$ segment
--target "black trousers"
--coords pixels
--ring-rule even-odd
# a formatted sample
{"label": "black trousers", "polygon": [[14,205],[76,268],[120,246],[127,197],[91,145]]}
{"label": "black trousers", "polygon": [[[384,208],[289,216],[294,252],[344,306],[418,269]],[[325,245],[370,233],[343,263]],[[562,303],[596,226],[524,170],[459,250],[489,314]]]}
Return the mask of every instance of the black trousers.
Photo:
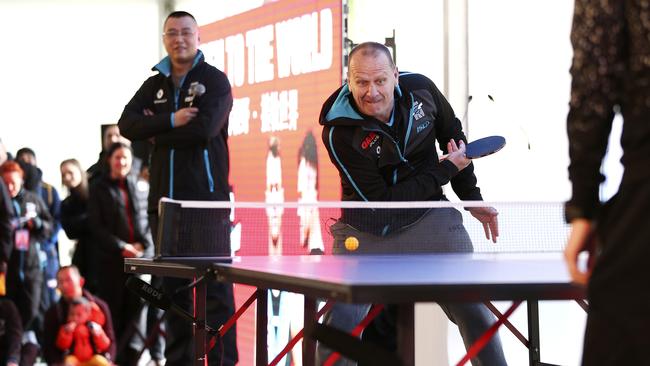
{"label": "black trousers", "polygon": [[597,221],[597,234],[600,253],[596,262],[588,288],[589,310],[583,355],[583,365],[641,365],[650,364],[650,296],[650,179],[629,181],[625,177],[617,195],[607,202]]}
{"label": "black trousers", "polygon": [[[184,366],[191,365],[194,358],[194,346],[192,324],[182,317],[170,311],[166,316],[166,345],[165,349],[166,365],[171,366]],[[234,313],[233,285],[211,281],[207,285],[206,311],[207,317],[207,324],[211,327],[217,329],[229,319]],[[235,365],[238,359],[236,343],[236,327],[232,327],[208,354],[208,365]],[[190,313],[193,313],[192,298],[192,290],[186,290],[172,296],[173,302]],[[186,279],[163,277],[163,288],[166,294],[173,294],[175,290],[191,282]]]}
{"label": "black trousers", "polygon": [[[194,354],[194,345],[192,324],[182,317],[172,312],[167,312],[166,317],[165,357],[167,366],[185,366],[193,364]],[[234,285],[209,281],[207,285],[206,308],[207,324],[216,329],[223,324],[233,315],[235,310],[233,289]],[[238,360],[238,354],[236,342],[236,326],[233,326],[208,354],[208,365],[234,366]],[[189,284],[191,280],[169,277],[162,277],[163,291],[172,297],[173,302],[189,313],[193,313],[193,290],[185,290],[175,293],[181,288]],[[158,225],[158,216],[149,214],[149,221],[153,233],[157,233]],[[222,240],[229,240],[228,236]]]}

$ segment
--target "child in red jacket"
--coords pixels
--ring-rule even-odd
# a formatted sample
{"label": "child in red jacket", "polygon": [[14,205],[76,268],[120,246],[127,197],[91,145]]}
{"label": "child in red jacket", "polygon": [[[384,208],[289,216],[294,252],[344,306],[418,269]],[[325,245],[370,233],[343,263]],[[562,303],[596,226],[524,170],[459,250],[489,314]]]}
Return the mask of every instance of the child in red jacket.
{"label": "child in red jacket", "polygon": [[57,337],[56,346],[68,354],[64,360],[64,366],[106,366],[112,364],[101,354],[107,351],[110,345],[110,340],[102,329],[102,325],[105,321],[105,317],[97,305],[82,297],[74,300],[70,303],[68,314],[68,323],[62,325],[59,330]]}

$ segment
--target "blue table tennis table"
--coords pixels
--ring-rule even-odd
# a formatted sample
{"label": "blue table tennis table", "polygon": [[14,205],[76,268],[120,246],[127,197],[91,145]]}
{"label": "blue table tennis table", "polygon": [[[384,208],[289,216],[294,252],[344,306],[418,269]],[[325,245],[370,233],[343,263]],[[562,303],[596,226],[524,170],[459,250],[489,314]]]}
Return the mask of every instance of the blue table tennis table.
{"label": "blue table tennis table", "polygon": [[[534,365],[546,365],[540,360],[538,306],[538,300],[582,300],[585,295],[585,288],[572,284],[560,253],[464,253],[456,254],[309,256],[261,256],[239,257],[224,260],[219,258],[186,258],[170,260],[125,259],[125,271],[131,273],[147,273],[163,276],[196,278],[207,274],[219,281],[238,283],[257,287],[257,324],[267,324],[267,289],[278,289],[303,294],[305,298],[305,335],[315,323],[318,298],[353,303],[397,303],[399,311],[397,325],[399,354],[405,366],[414,364],[414,304],[418,302],[455,302],[499,300],[526,301],[528,313],[528,332],[529,364]],[[267,365],[266,326],[257,326],[256,365]],[[207,341],[205,330],[195,328],[196,365],[203,364]],[[197,318],[205,320],[205,286],[198,282],[195,309]],[[303,365],[314,365],[315,342],[306,336],[303,343]]]}

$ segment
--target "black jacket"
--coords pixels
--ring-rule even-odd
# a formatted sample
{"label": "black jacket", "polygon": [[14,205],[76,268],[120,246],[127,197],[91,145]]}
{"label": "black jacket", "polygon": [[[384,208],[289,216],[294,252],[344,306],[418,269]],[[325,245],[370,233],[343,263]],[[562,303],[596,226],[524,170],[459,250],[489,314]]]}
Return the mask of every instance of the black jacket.
{"label": "black jacket", "polygon": [[126,244],[137,242],[142,243],[146,249],[153,244],[141,224],[139,202],[135,197],[136,187],[135,178],[129,175],[126,180],[126,185],[128,192],[128,201],[133,227],[133,240],[130,240],[130,229],[126,212],[126,207],[118,181],[104,176],[91,187],[88,208],[91,230],[98,249],[99,260],[122,261],[122,250]]}
{"label": "black jacket", "polygon": [[[150,163],[150,190],[148,208],[149,213],[157,212],[158,201],[162,196],[184,200],[229,200],[228,177],[229,172],[228,131],[228,118],[233,102],[229,81],[224,73],[205,62],[202,54],[199,50],[193,67],[184,78],[180,89],[176,89],[171,78],[171,66],[168,56],[152,69],[160,73],[147,79],[126,106],[118,123],[122,135],[131,140],[143,140],[155,138]],[[172,128],[171,116],[176,110],[189,106],[188,91],[191,85],[197,83],[204,84],[206,92],[193,100],[192,106],[199,108],[199,114],[186,125],[178,128]],[[151,110],[155,116],[145,116],[142,111],[146,109]]]}
{"label": "black jacket", "polygon": [[[23,253],[13,248],[9,263],[8,276],[7,280],[11,287],[17,286],[21,286],[17,284],[23,282],[20,278],[24,274],[24,282],[27,282],[41,276],[41,267],[38,253],[40,244],[49,239],[50,237],[53,225],[53,220],[47,207],[39,195],[23,188],[12,200],[12,204],[15,216],[22,219],[18,225],[17,229],[25,229],[29,230],[29,247],[27,251]],[[26,218],[27,212],[34,210],[36,217],[32,222],[30,227],[27,226]],[[15,237],[16,230],[15,228],[12,233]]]}
{"label": "black jacket", "polygon": [[[395,91],[394,121],[392,127],[372,117],[363,115],[357,108],[347,85],[342,86],[328,98],[321,111],[320,122],[323,127],[322,138],[331,160],[340,173],[342,189],[342,201],[420,201],[445,199],[442,187],[450,181],[455,192],[463,200],[482,200],[472,163],[460,172],[450,161],[439,162],[435,146],[436,140],[445,154],[450,139],[466,141],[461,125],[447,101],[431,80],[420,74],[400,73],[399,84]],[[422,211],[413,210],[405,215],[387,215],[391,218],[381,218],[360,214],[353,219],[348,210],[343,212],[349,224],[362,228],[372,221],[389,220],[379,231],[384,234],[412,222],[422,215]],[[368,223],[356,222],[368,219]]]}
{"label": "black jacket", "polygon": [[576,1],[571,38],[574,54],[571,70],[572,81],[570,107],[567,122],[570,162],[568,170],[572,186],[572,196],[566,207],[567,221],[580,217],[590,219],[596,218],[601,207],[599,188],[605,177],[601,173],[601,164],[607,150],[609,138],[617,106],[624,119],[620,143],[623,149],[621,162],[624,167],[623,184],[634,183],[647,184],[650,180],[650,170],[647,165],[650,160],[650,125],[649,121],[650,105],[647,99],[650,92],[650,69],[648,59],[650,52],[650,27],[646,19],[650,15],[645,4],[640,1],[623,1],[609,2],[607,10],[602,3],[597,6],[588,1]]}
{"label": "black jacket", "polygon": [[81,274],[85,279],[85,287],[93,292],[97,292],[97,272],[99,271],[97,259],[98,253],[97,241],[93,239],[88,212],[88,198],[84,198],[77,192],[73,190],[68,197],[63,200],[61,204],[61,220],[62,226],[68,238],[76,240],[75,248],[71,263],[78,267]]}

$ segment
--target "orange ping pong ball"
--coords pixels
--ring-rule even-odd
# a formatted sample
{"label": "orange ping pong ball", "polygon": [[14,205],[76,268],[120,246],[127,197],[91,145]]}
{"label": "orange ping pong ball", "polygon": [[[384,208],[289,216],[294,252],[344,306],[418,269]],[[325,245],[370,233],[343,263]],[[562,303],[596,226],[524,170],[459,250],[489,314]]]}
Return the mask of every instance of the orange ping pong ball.
{"label": "orange ping pong ball", "polygon": [[355,237],[351,236],[346,238],[344,244],[346,249],[350,251],[354,251],[358,249],[359,243],[358,239]]}

